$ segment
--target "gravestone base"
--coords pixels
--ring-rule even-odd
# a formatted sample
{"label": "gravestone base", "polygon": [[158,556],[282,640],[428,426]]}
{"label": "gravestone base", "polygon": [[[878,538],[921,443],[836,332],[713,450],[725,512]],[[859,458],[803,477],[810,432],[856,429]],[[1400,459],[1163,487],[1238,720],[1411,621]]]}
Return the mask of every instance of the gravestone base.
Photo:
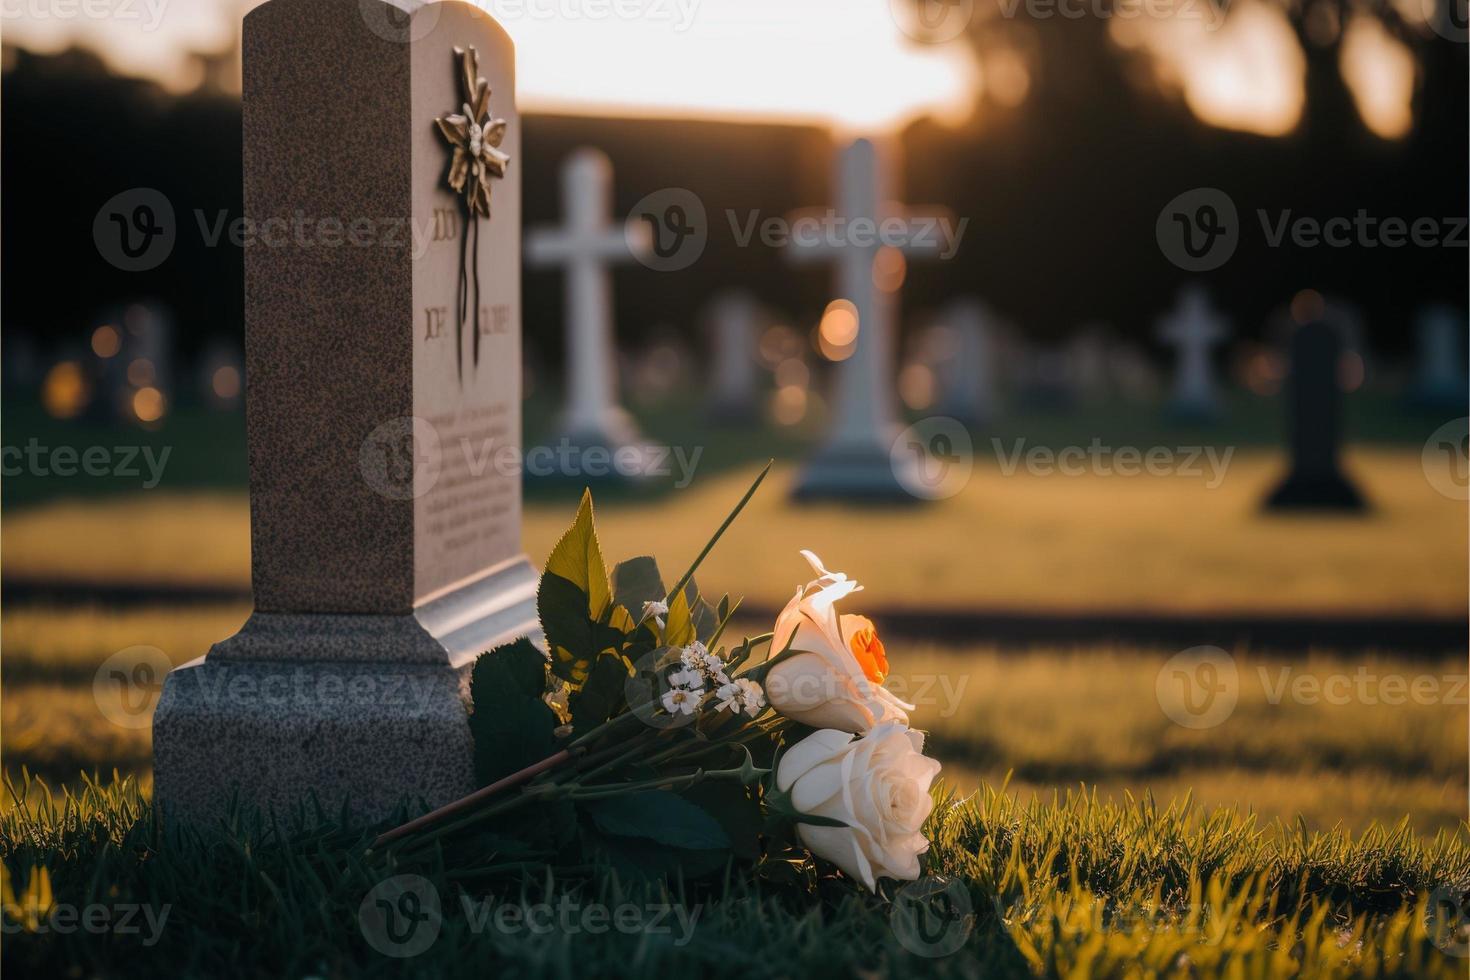
{"label": "gravestone base", "polygon": [[909,488],[921,485],[915,461],[913,474],[902,474],[909,479],[902,479],[898,468],[909,465],[909,458],[900,456],[897,461],[887,450],[878,447],[840,446],[828,446],[817,453],[800,473],[792,493],[793,499],[799,502],[832,501],[885,504],[917,503],[922,499]]}
{"label": "gravestone base", "polygon": [[1292,474],[1267,499],[1265,506],[1267,510],[1322,510],[1361,511],[1367,509],[1367,503],[1357,489],[1343,476],[1306,478]]}
{"label": "gravestone base", "polygon": [[440,666],[362,663],[214,662],[213,656],[170,672],[154,718],[155,798],[169,823],[201,823],[225,817],[235,797],[245,806],[286,818],[315,797],[334,818],[346,803],[351,819],[376,822],[391,817],[406,803],[410,812],[451,802],[474,791],[473,749],[462,691],[466,671]]}
{"label": "gravestone base", "polygon": [[545,644],[534,607],[538,575],[522,556],[506,562],[404,614],[334,614],[256,611],[237,634],[212,646],[207,656],[169,672],[155,715],[153,732],[155,797],[167,821],[195,822],[224,816],[234,793],[248,805],[287,814],[315,794],[329,814],[336,815],[346,801],[353,819],[376,821],[391,817],[401,805],[437,807],[474,791],[473,756],[467,709],[469,674],[477,655],[523,635]]}

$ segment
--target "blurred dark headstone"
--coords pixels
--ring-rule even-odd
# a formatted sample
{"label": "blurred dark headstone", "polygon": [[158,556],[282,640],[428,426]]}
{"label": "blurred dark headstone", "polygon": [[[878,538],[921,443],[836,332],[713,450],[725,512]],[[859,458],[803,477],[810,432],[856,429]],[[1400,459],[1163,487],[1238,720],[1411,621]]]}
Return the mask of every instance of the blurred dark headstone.
{"label": "blurred dark headstone", "polygon": [[1341,419],[1338,367],[1342,351],[1342,340],[1338,330],[1323,320],[1314,320],[1296,329],[1291,340],[1291,361],[1287,387],[1291,458],[1289,475],[1265,502],[1268,509],[1319,509],[1362,510],[1366,505],[1361,494],[1340,469]]}

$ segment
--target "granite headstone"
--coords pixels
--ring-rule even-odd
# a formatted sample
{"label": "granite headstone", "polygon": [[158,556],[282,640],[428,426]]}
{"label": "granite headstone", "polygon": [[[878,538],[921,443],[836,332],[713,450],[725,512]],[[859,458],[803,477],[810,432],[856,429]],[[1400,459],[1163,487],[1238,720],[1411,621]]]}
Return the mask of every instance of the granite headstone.
{"label": "granite headstone", "polygon": [[[154,719],[155,795],[167,820],[215,818],[236,792],[247,806],[290,808],[313,794],[332,811],[346,801],[354,815],[385,818],[405,800],[437,806],[473,789],[472,747],[463,695],[474,656],[516,635],[537,634],[534,570],[520,551],[520,469],[502,464],[520,441],[520,126],[515,107],[514,52],[509,36],[485,13],[458,1],[425,5],[367,0],[270,0],[245,18],[243,120],[245,212],[261,227],[305,215],[309,232],[245,250],[246,381],[254,612],[240,632],[169,675]],[[510,161],[491,189],[489,216],[475,214],[465,195],[449,188],[450,148],[435,119],[461,112],[477,73],[489,84],[489,117],[506,121],[499,148]]]}

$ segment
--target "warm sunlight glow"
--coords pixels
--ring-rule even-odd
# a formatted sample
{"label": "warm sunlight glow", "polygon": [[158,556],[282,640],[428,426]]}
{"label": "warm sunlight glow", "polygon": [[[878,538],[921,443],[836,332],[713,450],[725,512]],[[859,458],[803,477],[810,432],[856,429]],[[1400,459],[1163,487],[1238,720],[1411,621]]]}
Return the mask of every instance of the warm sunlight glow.
{"label": "warm sunlight glow", "polygon": [[1409,49],[1387,31],[1376,17],[1357,13],[1350,19],[1343,35],[1340,51],[1340,68],[1345,83],[1353,95],[1358,112],[1364,123],[1374,134],[1386,139],[1400,139],[1409,132],[1413,122],[1412,99],[1415,81],[1415,59]]}
{"label": "warm sunlight glow", "polygon": [[685,6],[690,11],[687,26],[673,13],[668,20],[610,18],[598,21],[518,18],[501,21],[518,44],[520,105],[523,110],[584,114],[747,119],[825,124],[844,132],[883,132],[926,113],[957,123],[969,113],[980,75],[967,44],[918,45],[900,32],[885,0],[702,0]]}
{"label": "warm sunlight glow", "polygon": [[[749,120],[825,125],[842,134],[879,134],[925,114],[956,125],[967,118],[980,87],[980,71],[966,43],[920,44],[901,32],[886,0],[675,0],[626,4],[569,4],[551,0],[473,0],[503,25],[517,45],[518,104],[522,111],[586,115]],[[174,92],[198,83],[201,68],[190,52],[218,50],[231,42],[243,14],[260,0],[192,0],[166,6],[167,15],[154,19],[141,12],[153,5],[137,4],[137,19],[33,17],[24,13],[6,20],[7,42],[50,53],[77,43],[100,52],[115,71],[157,79]],[[1018,81],[1010,71],[1012,98]]]}
{"label": "warm sunlight glow", "polygon": [[1231,6],[1223,23],[1211,31],[1212,22],[1201,16],[1162,18],[1117,18],[1110,25],[1112,39],[1124,48],[1145,48],[1152,56],[1162,87],[1179,91],[1196,118],[1214,126],[1274,136],[1289,133],[1301,119],[1304,103],[1305,58],[1286,16],[1278,7],[1255,0],[1244,0]]}

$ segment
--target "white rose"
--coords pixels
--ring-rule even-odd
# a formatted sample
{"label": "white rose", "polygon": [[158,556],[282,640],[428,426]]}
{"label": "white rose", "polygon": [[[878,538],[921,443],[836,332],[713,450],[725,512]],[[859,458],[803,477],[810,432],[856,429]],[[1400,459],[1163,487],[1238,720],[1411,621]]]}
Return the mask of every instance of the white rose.
{"label": "white rose", "polygon": [[835,603],[862,587],[841,573],[828,572],[812,552],[802,551],[818,577],[799,590],[777,618],[771,649],[779,653],[789,644],[793,654],[772,668],[765,679],[766,695],[771,706],[785,717],[814,728],[832,728],[859,734],[887,721],[907,724],[912,705],[902,702],[882,686],[888,672],[887,653],[870,620],[858,615],[838,615]]}
{"label": "white rose", "polygon": [[898,724],[885,724],[856,739],[849,733],[833,730],[817,731],[783,753],[777,769],[777,789],[790,792],[793,807],[801,813],[840,820],[849,826],[839,827],[798,824],[797,833],[803,845],[875,891],[879,876],[911,881],[920,875],[919,857],[929,846],[920,829],[934,807],[928,790],[941,767],[938,761],[922,755],[923,735]]}

